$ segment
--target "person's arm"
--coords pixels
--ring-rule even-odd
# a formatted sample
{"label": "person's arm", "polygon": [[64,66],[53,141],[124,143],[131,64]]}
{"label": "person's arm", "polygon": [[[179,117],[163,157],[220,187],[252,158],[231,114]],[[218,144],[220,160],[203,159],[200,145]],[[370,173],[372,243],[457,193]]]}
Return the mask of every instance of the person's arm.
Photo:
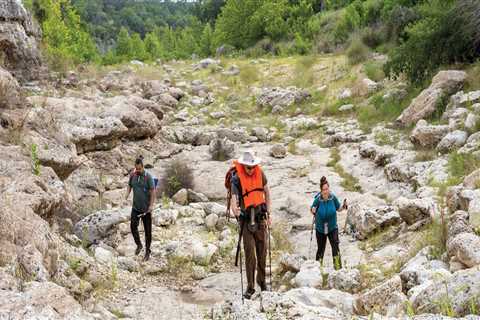
{"label": "person's arm", "polygon": [[125,197],[125,201],[129,199],[128,198],[132,188],[132,177],[130,174],[129,181],[129,182],[127,186],[127,191]]}
{"label": "person's arm", "polygon": [[342,210],[340,203],[337,197],[334,194],[333,199],[334,205],[337,212]]}
{"label": "person's arm", "polygon": [[315,215],[318,208],[319,202],[318,198],[316,196],[310,208],[310,213],[311,211],[312,215]]}
{"label": "person's arm", "polygon": [[235,217],[239,217],[241,212],[240,205],[240,198],[239,193],[240,195],[239,187],[237,184],[238,180],[237,180],[236,176],[232,176],[231,183],[231,189],[232,199],[231,208]]}
{"label": "person's arm", "polygon": [[153,178],[151,175],[148,175],[147,186],[150,191],[150,196],[148,212],[152,212],[155,202],[155,191],[154,193],[155,188]]}
{"label": "person's arm", "polygon": [[265,185],[264,188],[265,194],[265,198],[267,207],[267,211],[270,216],[271,210],[271,199],[270,190],[268,185]]}

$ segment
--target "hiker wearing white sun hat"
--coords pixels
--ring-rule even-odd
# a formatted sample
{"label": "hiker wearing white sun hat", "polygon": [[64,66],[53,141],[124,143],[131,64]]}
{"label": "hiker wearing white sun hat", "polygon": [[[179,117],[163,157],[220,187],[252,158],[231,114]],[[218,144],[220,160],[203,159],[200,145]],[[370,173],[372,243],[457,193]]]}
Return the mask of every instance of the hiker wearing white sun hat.
{"label": "hiker wearing white sun hat", "polygon": [[[232,201],[231,205],[233,213],[240,220],[240,235],[239,240],[243,238],[244,249],[245,253],[245,263],[248,285],[243,297],[250,299],[255,292],[255,271],[257,271],[256,277],[256,281],[262,291],[267,290],[265,275],[266,275],[266,260],[269,236],[268,232],[271,221],[270,211],[271,205],[269,188],[267,184],[267,179],[263,171],[260,167],[261,159],[251,150],[245,150],[238,159],[233,162],[231,181],[231,187]],[[241,247],[238,244],[237,251]]]}

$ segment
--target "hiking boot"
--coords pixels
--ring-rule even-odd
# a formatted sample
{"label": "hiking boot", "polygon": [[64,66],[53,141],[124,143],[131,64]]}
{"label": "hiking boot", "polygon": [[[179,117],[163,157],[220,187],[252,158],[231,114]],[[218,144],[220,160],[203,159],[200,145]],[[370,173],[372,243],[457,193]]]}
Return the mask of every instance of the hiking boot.
{"label": "hiking boot", "polygon": [[135,249],[135,254],[136,256],[142,251],[143,247],[141,246],[137,246],[136,251]]}
{"label": "hiking boot", "polygon": [[267,286],[265,282],[261,283],[259,283],[259,285],[261,289],[261,291],[267,291]]}
{"label": "hiking boot", "polygon": [[145,254],[144,261],[148,261],[150,258],[151,251],[149,250],[147,250]]}
{"label": "hiking boot", "polygon": [[247,290],[244,295],[244,298],[247,299],[251,299],[251,298],[255,292],[255,289],[247,289]]}

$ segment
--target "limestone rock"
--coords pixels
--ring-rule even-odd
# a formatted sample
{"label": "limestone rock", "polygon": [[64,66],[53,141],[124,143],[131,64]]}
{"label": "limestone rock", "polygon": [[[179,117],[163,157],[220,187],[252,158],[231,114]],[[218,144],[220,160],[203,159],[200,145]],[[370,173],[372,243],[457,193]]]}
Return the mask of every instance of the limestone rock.
{"label": "limestone rock", "polygon": [[235,145],[233,142],[229,140],[225,137],[226,138],[220,139],[221,138],[214,139],[210,142],[209,149],[209,151],[211,155],[213,160],[223,161],[231,159],[235,156]]}
{"label": "limestone rock", "polygon": [[275,158],[283,158],[285,157],[287,152],[286,147],[282,144],[274,144],[270,149],[270,155]]}
{"label": "limestone rock", "polygon": [[470,313],[469,302],[480,294],[480,272],[475,268],[455,272],[451,278],[444,280],[445,279],[440,279],[431,283],[423,288],[416,296],[411,298],[410,300],[416,313],[441,313],[441,306],[437,301],[445,301],[448,294],[448,300],[453,312],[458,316],[465,316]]}
{"label": "limestone rock", "polygon": [[453,150],[461,147],[466,143],[468,136],[467,132],[459,130],[454,130],[456,131],[450,132],[445,136],[442,139],[439,143],[436,148],[440,151],[443,152],[449,152]]}
{"label": "limestone rock", "polygon": [[213,213],[209,215],[205,218],[205,224],[208,230],[210,231],[214,231],[216,228],[217,223],[219,219],[218,215],[214,213]]}
{"label": "limestone rock", "polygon": [[467,77],[467,74],[463,71],[450,70],[446,71],[440,71],[437,75],[433,77],[431,85],[420,93],[411,103],[408,108],[404,110],[400,116],[396,121],[397,125],[406,126],[416,123],[419,120],[427,117],[434,113],[440,100],[442,99],[444,95],[448,95],[452,94],[463,86],[463,84]]}
{"label": "limestone rock", "polygon": [[449,131],[449,127],[446,125],[430,125],[424,120],[420,120],[412,132],[410,136],[410,140],[411,140],[413,144],[423,147],[429,147],[433,148],[446,136]]}
{"label": "limestone rock", "polygon": [[402,292],[402,283],[400,277],[396,274],[392,279],[388,280],[376,287],[367,291],[359,296],[356,302],[356,310],[361,314],[368,314],[373,311],[379,312],[382,314],[386,314],[392,309],[402,309],[406,299]]}
{"label": "limestone rock", "polygon": [[360,283],[361,277],[359,269],[348,269],[344,268],[344,269],[337,270],[329,273],[328,278],[328,287],[334,289],[346,292],[353,293],[357,293],[360,289]]}
{"label": "limestone rock", "polygon": [[398,211],[402,220],[406,222],[409,225],[411,225],[422,220],[428,219],[431,217],[431,213],[433,209],[433,202],[428,199],[408,199],[404,197],[399,197],[393,204],[398,207]]}
{"label": "limestone rock", "polygon": [[178,210],[173,208],[171,209],[166,209],[158,208],[153,210],[153,224],[156,226],[166,227],[175,224],[177,220],[179,214]]}
{"label": "limestone rock", "polygon": [[297,274],[294,279],[296,287],[300,287],[323,288],[323,279],[320,267],[320,263],[317,261],[308,261],[301,265],[300,271]]}
{"label": "limestone rock", "polygon": [[125,208],[118,210],[117,209],[111,210],[99,211],[86,217],[77,223],[74,228],[75,235],[89,244],[91,244],[108,236],[115,231],[115,227],[119,224],[127,221],[130,219],[131,211],[129,208]]}
{"label": "limestone rock", "polygon": [[300,255],[284,253],[280,258],[280,264],[282,268],[283,271],[299,272],[302,266],[305,262],[306,261],[305,257],[304,257]]}
{"label": "limestone rock", "polygon": [[271,88],[265,87],[267,88],[262,88],[261,93],[257,97],[257,105],[261,107],[271,107],[278,106],[287,107],[292,105],[296,103],[299,103],[311,97],[307,91],[293,87],[289,87],[285,88],[275,87]]}
{"label": "limestone rock", "polygon": [[455,256],[457,260],[469,268],[480,265],[480,237],[473,233],[464,232],[457,235],[452,239],[449,239],[447,248],[449,256]]}
{"label": "limestone rock", "polygon": [[30,79],[38,77],[38,70],[42,63],[40,51],[37,44],[41,37],[41,32],[39,27],[27,11],[19,0],[5,0],[0,3],[0,41],[3,45],[1,51],[4,57],[3,65],[18,78]]}
{"label": "limestone rock", "polygon": [[400,223],[400,217],[398,212],[391,206],[387,206],[376,208],[372,208],[364,207],[359,204],[352,204],[347,211],[347,219],[346,223],[347,227],[347,233],[353,234],[358,239],[362,240],[367,238],[371,234],[386,227]]}
{"label": "limestone rock", "polygon": [[187,205],[188,203],[188,193],[187,189],[180,189],[172,198],[172,200],[176,203],[182,205]]}

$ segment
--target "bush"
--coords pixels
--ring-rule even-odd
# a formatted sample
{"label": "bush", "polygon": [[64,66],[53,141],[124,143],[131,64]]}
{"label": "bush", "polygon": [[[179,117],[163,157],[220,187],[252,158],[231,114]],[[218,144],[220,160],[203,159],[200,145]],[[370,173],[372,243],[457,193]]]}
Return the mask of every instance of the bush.
{"label": "bush", "polygon": [[346,53],[350,64],[355,65],[364,61],[367,60],[369,54],[369,50],[367,46],[362,42],[360,38],[356,37],[354,37],[351,42],[349,48],[348,48]]}
{"label": "bush", "polygon": [[314,48],[316,53],[329,53],[334,52],[342,41],[335,37],[334,33],[340,14],[338,11],[327,11],[313,17],[309,22],[309,27],[312,33],[311,38],[315,39],[314,40]]}
{"label": "bush", "polygon": [[180,190],[185,188],[188,189],[192,189],[193,185],[193,174],[192,170],[185,161],[179,159],[175,159],[168,163],[163,174],[160,179],[159,186],[160,190],[159,195],[166,194],[169,198],[176,194]]}
{"label": "bush", "polygon": [[450,154],[448,161],[448,171],[450,176],[450,180],[454,180],[455,184],[461,183],[464,177],[468,175],[480,167],[480,160],[475,156],[471,154],[462,154],[455,152]]}
{"label": "bush", "polygon": [[260,57],[269,54],[273,55],[277,54],[278,50],[275,45],[275,44],[271,39],[267,38],[265,38],[256,43],[255,46],[252,47],[245,50],[245,54],[247,57],[254,58]]}
{"label": "bush", "polygon": [[385,42],[384,30],[380,28],[366,27],[361,31],[360,35],[362,42],[371,48],[375,48],[379,46],[384,42]]}
{"label": "bush", "polygon": [[384,79],[385,75],[383,71],[383,66],[382,64],[378,62],[371,61],[366,63],[365,63],[363,67],[365,73],[368,78],[374,81],[378,82]]}
{"label": "bush", "polygon": [[440,66],[462,62],[472,62],[480,56],[480,2],[474,0],[446,1],[428,1],[418,9],[424,17],[414,24],[406,28],[406,36],[407,40],[393,51],[385,68],[387,75],[397,76],[403,73],[407,75],[410,81],[416,83],[421,83],[434,74]]}
{"label": "bush", "polygon": [[390,11],[385,13],[384,20],[386,28],[385,33],[386,37],[390,40],[395,41],[400,38],[404,30],[407,25],[414,22],[420,18],[419,14],[413,9],[408,7],[397,5]]}

